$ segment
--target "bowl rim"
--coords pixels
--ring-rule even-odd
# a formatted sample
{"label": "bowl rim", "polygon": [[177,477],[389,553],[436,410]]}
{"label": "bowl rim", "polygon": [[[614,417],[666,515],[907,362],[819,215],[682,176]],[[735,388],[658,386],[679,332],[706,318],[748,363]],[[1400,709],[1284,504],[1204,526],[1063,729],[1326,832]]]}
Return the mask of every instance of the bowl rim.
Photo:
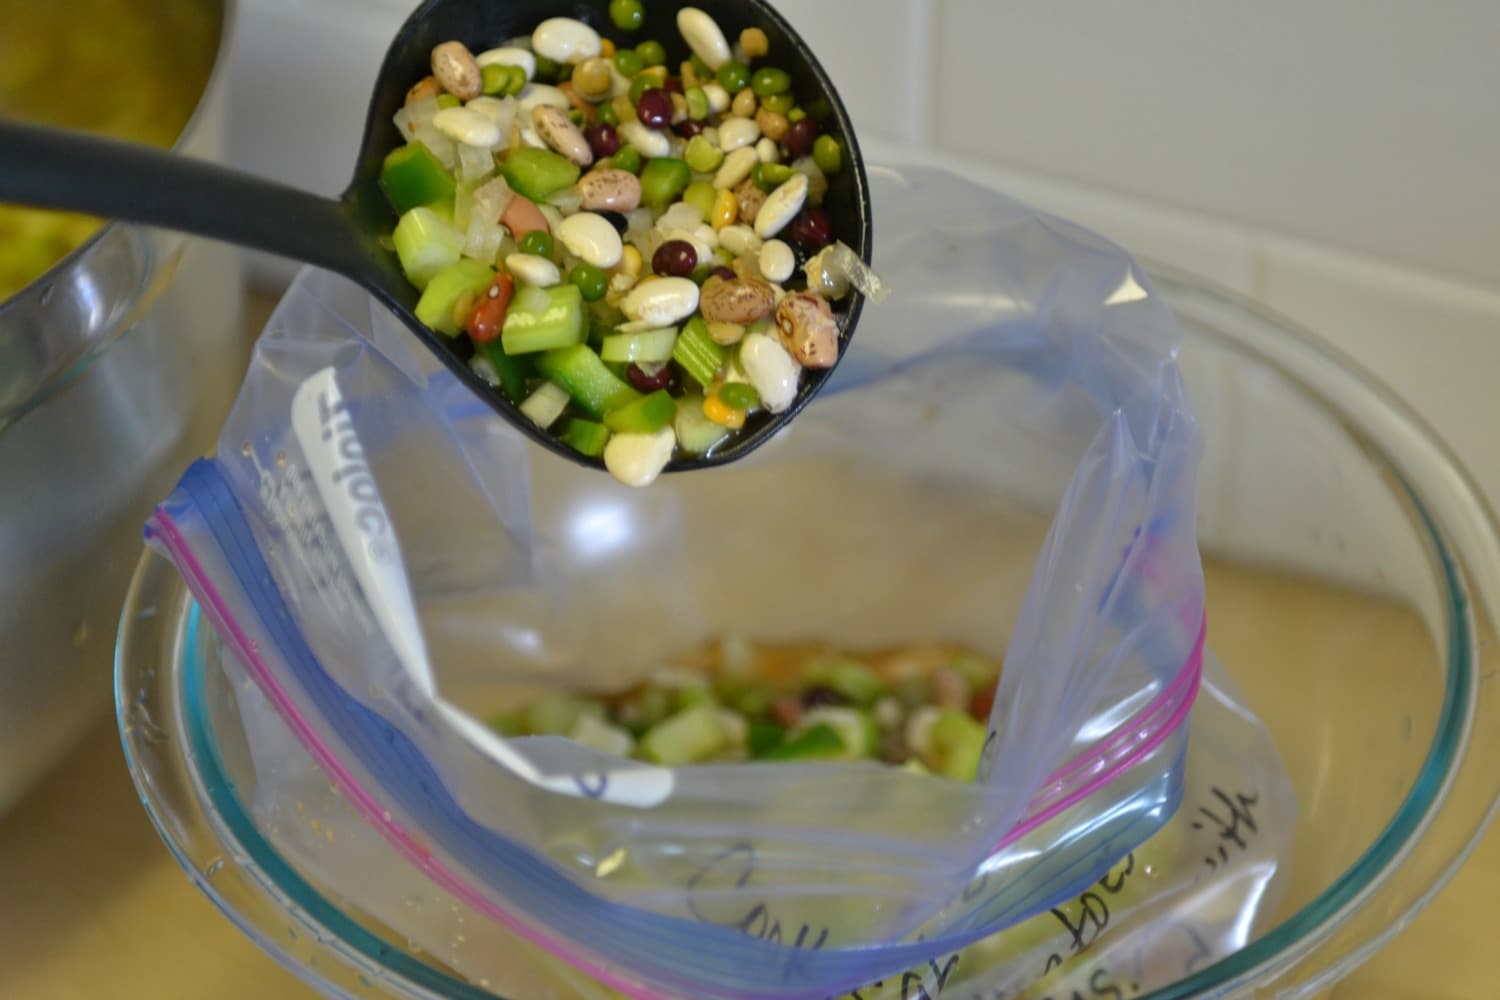
{"label": "bowl rim", "polygon": [[[1337,877],[1308,902],[1240,950],[1161,989],[1140,995],[1140,1000],[1157,1000],[1226,995],[1285,975],[1320,950],[1362,902],[1389,884],[1435,825],[1469,747],[1480,695],[1474,605],[1461,560],[1449,545],[1440,514],[1421,488],[1387,452],[1373,452],[1391,475],[1393,491],[1405,495],[1416,531],[1430,550],[1441,594],[1447,658],[1444,691],[1432,742],[1403,799],[1371,844]],[[243,931],[299,976],[330,990],[338,987],[273,944],[229,902],[176,840],[177,832],[156,790],[139,768],[130,740],[129,654],[134,647],[131,611],[152,571],[175,582],[176,607],[184,610],[188,641],[178,643],[171,673],[157,682],[172,682],[196,766],[192,770],[203,812],[246,875],[309,925],[323,928],[331,940],[323,942],[366,969],[374,961],[410,995],[495,998],[432,966],[391,950],[302,879],[260,834],[240,807],[215,751],[201,702],[203,659],[196,654],[199,611],[163,558],[148,550],[137,570],[122,620],[116,658],[117,710],[131,774],[154,825],[188,875]],[[1491,544],[1500,536],[1494,516],[1462,466],[1421,419],[1361,367],[1298,324],[1188,273],[1143,260],[1153,281],[1234,310],[1301,351],[1327,374],[1343,375],[1377,410],[1412,434],[1447,475],[1444,485],[1476,514]],[[1430,902],[1463,863],[1497,812],[1494,797],[1484,815],[1465,829],[1462,847],[1383,929],[1289,988],[1292,995],[1324,988],[1359,964],[1402,929]],[[1251,356],[1337,414],[1346,408],[1249,341],[1210,327],[1198,333]]]}

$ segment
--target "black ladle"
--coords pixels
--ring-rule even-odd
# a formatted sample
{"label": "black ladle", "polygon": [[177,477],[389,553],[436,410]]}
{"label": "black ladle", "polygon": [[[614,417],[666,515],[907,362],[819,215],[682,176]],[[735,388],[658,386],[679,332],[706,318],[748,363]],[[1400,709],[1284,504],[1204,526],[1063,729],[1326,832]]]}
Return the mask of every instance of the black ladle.
{"label": "black ladle", "polygon": [[[602,469],[603,461],[583,456],[537,426],[469,367],[468,340],[434,333],[413,315],[418,293],[404,278],[394,254],[380,245],[397,220],[377,181],[384,156],[403,142],[393,121],[410,86],[430,73],[430,51],[441,42],[458,39],[477,52],[530,33],[546,17],[574,16],[623,46],[654,38],[667,48],[669,66],[676,66],[690,54],[676,27],[677,1],[647,0],[645,27],[627,34],[613,29],[603,0],[428,0],[406,20],[386,53],[368,111],[362,146],[352,181],[339,199],[333,200],[221,167],[137,145],[0,120],[0,201],[83,212],[210,237],[306,262],[348,277],[388,306],[463,383],[508,421],[547,449],[578,463]],[[871,258],[870,201],[863,163],[848,114],[828,76],[802,38],[765,0],[695,0],[732,42],[745,27],[761,27],[771,43],[767,63],[786,70],[805,110],[845,148],[845,167],[832,177],[824,203],[837,236],[869,264]],[[800,411],[832,372],[808,370],[795,403],[781,415],[755,414],[730,445],[706,457],[674,460],[665,471],[683,471],[726,464],[751,452]],[[857,290],[839,304],[840,356],[846,351],[864,302]]]}

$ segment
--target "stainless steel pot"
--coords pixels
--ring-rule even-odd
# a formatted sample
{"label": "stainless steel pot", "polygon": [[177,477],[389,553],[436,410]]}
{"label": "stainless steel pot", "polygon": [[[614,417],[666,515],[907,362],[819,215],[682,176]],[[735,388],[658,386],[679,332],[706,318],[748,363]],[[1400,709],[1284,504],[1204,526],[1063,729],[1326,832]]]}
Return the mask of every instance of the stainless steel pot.
{"label": "stainless steel pot", "polygon": [[[226,247],[112,223],[36,281],[0,305],[0,812],[7,808],[109,701],[114,627],[139,548],[142,523],[188,462],[210,448],[246,365],[249,342],[243,327],[237,255]],[[233,0],[202,0],[216,9],[221,23],[215,67],[176,149],[189,155],[218,158],[224,147],[225,62],[235,19]]]}

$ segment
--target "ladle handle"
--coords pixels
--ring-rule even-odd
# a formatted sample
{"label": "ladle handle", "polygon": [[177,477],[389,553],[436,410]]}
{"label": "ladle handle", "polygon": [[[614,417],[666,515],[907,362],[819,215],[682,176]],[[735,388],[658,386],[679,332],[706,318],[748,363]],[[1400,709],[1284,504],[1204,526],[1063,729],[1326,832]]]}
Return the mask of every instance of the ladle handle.
{"label": "ladle handle", "polygon": [[99,138],[85,134],[0,120],[0,200],[43,208],[69,210],[205,236],[309,263],[365,281],[372,264],[364,239],[340,202],[209,163],[141,145]]}

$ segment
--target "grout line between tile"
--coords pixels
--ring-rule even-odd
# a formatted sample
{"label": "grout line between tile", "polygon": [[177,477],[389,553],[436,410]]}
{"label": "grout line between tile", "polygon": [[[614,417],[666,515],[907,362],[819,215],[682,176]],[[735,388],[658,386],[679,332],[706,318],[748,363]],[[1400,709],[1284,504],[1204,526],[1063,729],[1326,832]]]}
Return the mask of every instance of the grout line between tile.
{"label": "grout line between tile", "polygon": [[935,62],[933,49],[936,42],[934,0],[908,0],[905,62],[909,72],[909,79],[914,81],[905,93],[906,134],[910,142],[924,146],[930,145],[933,138],[932,123],[936,112],[935,87],[932,73]]}

